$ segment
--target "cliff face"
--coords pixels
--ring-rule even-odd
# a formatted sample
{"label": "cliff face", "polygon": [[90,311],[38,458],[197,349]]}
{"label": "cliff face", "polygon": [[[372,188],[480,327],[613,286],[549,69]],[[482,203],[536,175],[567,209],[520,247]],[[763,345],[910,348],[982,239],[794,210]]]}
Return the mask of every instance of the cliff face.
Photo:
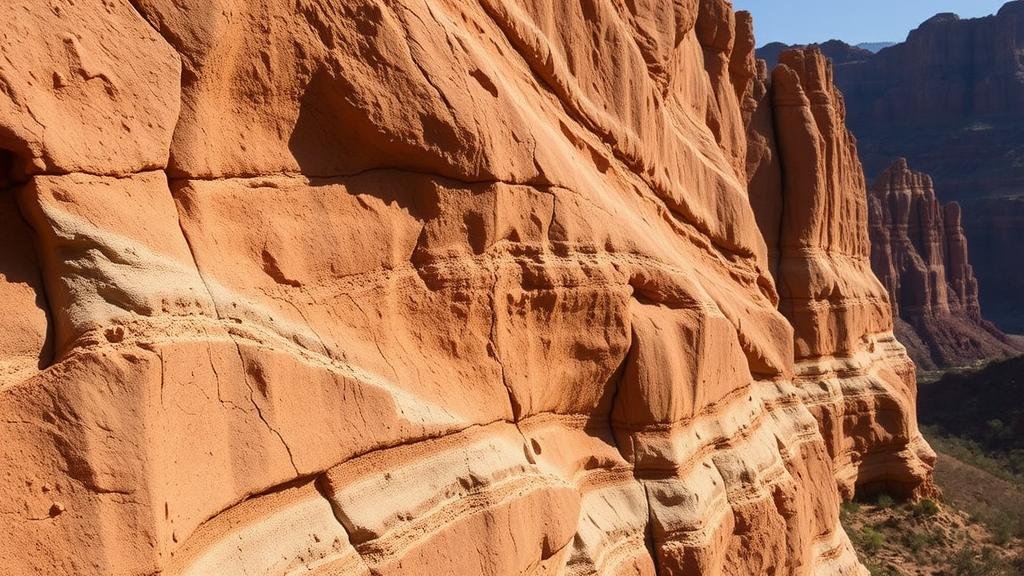
{"label": "cliff face", "polygon": [[[1019,272],[1019,256],[1024,246],[1024,229],[1008,223],[1024,191],[1024,162],[1020,147],[1024,134],[1024,13],[1024,0],[1008,2],[995,16],[964,20],[953,14],[938,14],[910,33],[905,42],[850,61],[848,55],[854,48],[834,45],[824,51],[836,61],[836,80],[848,103],[850,127],[855,134],[867,174],[875,178],[898,157],[906,157],[913,166],[931,175],[944,201],[956,201],[964,208],[966,233],[976,247],[974,259],[982,307],[1004,330],[1024,332],[1024,311],[1019,296],[1024,290],[1024,279]],[[764,58],[780,51],[778,46],[767,46],[758,53]]]}
{"label": "cliff face", "polygon": [[1016,0],[1008,3],[994,16],[965,20],[952,13],[937,14],[910,32],[905,42],[882,51],[875,56],[841,68],[839,82],[850,102],[850,121],[855,125],[865,122],[900,124],[930,123],[940,120],[953,121],[970,117],[1019,113],[1018,106],[1024,98],[1024,62],[1016,52],[1024,45],[1024,2]]}
{"label": "cliff face", "polygon": [[973,256],[972,261],[977,276],[986,280],[981,295],[981,301],[987,317],[997,319],[1015,334],[1024,333],[1024,300],[1021,296],[1024,285],[1024,267],[1020,266],[1020,253],[1021,240],[1024,236],[1024,194],[1015,196],[982,198],[966,203],[969,209],[963,213],[963,226],[970,235]]}
{"label": "cliff face", "polygon": [[928,368],[939,366],[960,366],[981,360],[1018,354],[1022,351],[993,325],[982,318],[978,295],[978,284],[968,257],[967,243],[962,227],[960,206],[954,202],[942,206],[937,200],[932,180],[928,175],[910,170],[905,159],[899,159],[877,179],[870,189],[870,226],[873,246],[872,255],[873,268],[888,290],[893,302],[893,313],[906,323],[898,326],[897,336],[908,329],[913,332],[900,339],[909,342],[922,341],[925,349],[911,349],[911,354],[918,365]]}
{"label": "cliff face", "polygon": [[[864,574],[838,521],[839,498],[879,487],[917,495],[929,491],[931,453],[916,430],[912,365],[893,337],[889,304],[868,265],[863,180],[825,60],[816,52],[794,53],[769,83],[754,64],[750,21],[723,0],[611,3],[448,1],[250,2],[80,0],[47,7],[33,0],[16,0],[2,51],[23,57],[0,61],[0,145],[4,168],[0,208],[0,291],[5,329],[0,337],[0,564],[45,574],[780,574]],[[779,232],[766,242],[757,222]]]}
{"label": "cliff face", "polygon": [[[888,293],[871,270],[866,186],[854,139],[845,126],[845,104],[833,81],[833,67],[817,47],[785,51],[769,79],[763,63],[753,92],[764,95],[757,103],[757,111],[771,110],[772,123],[749,122],[750,142],[769,141],[768,147],[751,145],[747,157],[756,170],[748,170],[750,194],[759,224],[765,236],[780,295],[780,309],[795,328],[796,382],[819,422],[839,480],[840,489],[848,498],[857,486],[883,485],[889,490],[908,492],[921,488],[914,479],[920,474],[906,469],[906,463],[930,459],[930,452],[917,435],[914,417],[903,413],[896,428],[874,418],[890,406],[914,404],[916,393],[914,369],[903,348],[894,338]],[[880,436],[866,451],[848,441],[854,429],[874,429]],[[869,389],[866,397],[856,397]]]}

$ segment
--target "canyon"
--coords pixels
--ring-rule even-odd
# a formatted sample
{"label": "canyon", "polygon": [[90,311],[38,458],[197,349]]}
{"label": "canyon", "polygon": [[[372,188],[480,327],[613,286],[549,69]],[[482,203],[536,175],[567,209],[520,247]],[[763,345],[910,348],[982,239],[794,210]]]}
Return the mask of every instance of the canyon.
{"label": "canyon", "polygon": [[773,71],[755,60],[752,18],[724,0],[565,2],[554,0],[299,0],[12,0],[0,58],[0,243],[0,564],[27,574],[125,575],[669,574],[866,575],[839,520],[840,501],[881,491],[908,498],[934,496],[934,454],[917,430],[915,367],[895,335],[890,296],[871,268],[867,185],[831,66],[818,48],[785,51]]}
{"label": "canyon", "polygon": [[940,367],[954,367],[1023,354],[1024,348],[982,317],[979,299],[979,285],[970,261],[967,239],[962,226],[961,207],[956,203],[939,204],[931,176],[910,169],[906,159],[898,159],[869,187],[869,219],[873,268],[891,296],[897,336],[906,347],[919,368],[933,370]]}
{"label": "canyon", "polygon": [[[985,316],[1009,333],[1024,333],[1024,307],[1019,296],[1024,292],[1024,275],[1019,256],[1024,244],[1024,148],[1024,105],[1024,1],[1016,0],[1006,3],[995,15],[964,20],[952,13],[937,14],[909,33],[905,41],[873,53],[833,40],[820,45],[823,52],[835,61],[835,80],[844,94],[848,109],[848,123],[857,138],[859,151],[867,174],[874,179],[897,158],[907,158],[912,166],[930,175],[943,202],[956,201],[962,208],[963,226],[972,245],[973,263],[980,286],[980,304]],[[771,60],[787,46],[772,43],[758,52],[760,57]]]}

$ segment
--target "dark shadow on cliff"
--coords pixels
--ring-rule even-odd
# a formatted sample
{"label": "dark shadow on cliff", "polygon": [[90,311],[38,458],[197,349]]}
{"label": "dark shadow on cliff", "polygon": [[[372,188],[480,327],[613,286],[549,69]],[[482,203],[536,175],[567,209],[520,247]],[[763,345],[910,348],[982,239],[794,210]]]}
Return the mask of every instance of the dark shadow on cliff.
{"label": "dark shadow on cliff", "polygon": [[14,153],[8,150],[0,149],[0,190],[6,190],[14,185],[13,178],[16,157]]}
{"label": "dark shadow on cliff", "polygon": [[299,113],[288,142],[289,149],[300,169],[314,187],[342,183],[351,195],[368,194],[389,203],[396,203],[418,218],[424,216],[410,186],[399,182],[409,179],[399,156],[392,150],[394,143],[389,144],[386,137],[361,110],[352,104],[354,90],[346,81],[334,77],[324,70],[313,76],[300,101]]}
{"label": "dark shadow on cliff", "polygon": [[300,101],[299,114],[289,139],[288,146],[302,173],[313,178],[329,178],[360,172],[358,155],[352,149],[357,140],[358,122],[353,122],[352,114],[345,109],[346,94],[342,93],[343,85],[332,81],[327,72],[319,72],[310,80]]}
{"label": "dark shadow on cliff", "polygon": [[[445,151],[460,149],[463,145],[449,121],[426,111],[391,121],[392,126],[383,126],[366,112],[386,104],[361,101],[365,97],[347,80],[322,70],[311,78],[300,101],[299,114],[289,139],[289,149],[304,175],[322,177],[333,177],[356,174],[370,170],[387,169],[416,172],[465,182],[469,177],[453,167]],[[393,112],[381,111],[384,117]]]}
{"label": "dark shadow on cliff", "polygon": [[[44,369],[53,362],[53,323],[45,292],[41,270],[34,243],[34,232],[21,216],[15,197],[18,188],[24,180],[19,174],[17,155],[9,150],[0,149],[0,281],[12,284],[24,284],[35,293],[35,304],[46,316],[45,336],[38,357],[38,369]],[[3,303],[2,306],[17,306],[17,303]],[[11,329],[11,325],[4,328]]]}
{"label": "dark shadow on cliff", "polygon": [[417,218],[426,219],[436,215],[436,199],[432,193],[423,198],[425,190],[434,188],[423,184],[433,180],[444,179],[446,175],[432,172],[423,161],[424,152],[382,131],[355,103],[354,88],[345,80],[322,71],[313,76],[300,101],[299,114],[290,136],[288,146],[303,175],[309,178],[312,185],[344,184],[351,195],[369,194],[388,203],[395,202]]}

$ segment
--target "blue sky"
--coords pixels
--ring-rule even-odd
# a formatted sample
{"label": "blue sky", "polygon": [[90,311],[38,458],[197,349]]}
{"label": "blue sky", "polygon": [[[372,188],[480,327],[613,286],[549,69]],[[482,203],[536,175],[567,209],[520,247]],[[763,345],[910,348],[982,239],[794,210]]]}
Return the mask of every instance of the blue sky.
{"label": "blue sky", "polygon": [[733,0],[735,10],[749,10],[754,16],[758,47],[774,40],[789,44],[819,42],[835,38],[852,43],[883,41],[903,41],[908,32],[933,15],[940,12],[954,12],[965,18],[983,16],[996,13],[1006,0]]}

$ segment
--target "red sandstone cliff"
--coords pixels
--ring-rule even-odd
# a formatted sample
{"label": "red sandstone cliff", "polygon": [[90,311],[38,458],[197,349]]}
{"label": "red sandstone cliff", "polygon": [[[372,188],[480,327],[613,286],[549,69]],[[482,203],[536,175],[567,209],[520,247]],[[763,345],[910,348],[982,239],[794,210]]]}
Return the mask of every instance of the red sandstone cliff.
{"label": "red sandstone cliff", "polygon": [[977,361],[1022,353],[1020,348],[990,323],[982,318],[978,295],[978,284],[969,261],[967,243],[961,224],[961,210],[957,203],[939,204],[932,180],[928,175],[910,170],[905,159],[899,159],[876,180],[870,190],[870,206],[873,268],[888,290],[893,302],[893,313],[904,321],[897,326],[897,333],[905,342],[922,342],[924,347],[911,347],[912,356],[919,366],[928,368],[965,365]]}
{"label": "red sandstone cliff", "polygon": [[[825,61],[815,52],[792,54],[769,85],[755,74],[751,22],[723,0],[611,3],[421,0],[279,1],[83,0],[46,6],[36,0],[16,0],[0,48],[20,58],[0,60],[0,147],[3,153],[0,360],[0,564],[44,574],[865,574],[837,518],[840,498],[881,486],[911,494],[929,490],[931,454],[916,430],[912,365],[892,336],[889,304],[868,265],[863,181]],[[774,227],[766,243],[757,222]]]}
{"label": "red sandstone cliff", "polygon": [[1014,0],[1003,6],[995,16],[965,20],[952,13],[937,14],[909,33],[905,42],[889,48],[870,58],[862,58],[842,67],[839,81],[851,100],[850,117],[855,126],[869,118],[876,122],[909,125],[942,119],[948,122],[968,117],[1019,113],[1017,108],[1024,97],[1024,64],[1015,53],[1024,42],[1024,1]]}
{"label": "red sandstone cliff", "polygon": [[[917,434],[914,414],[904,414],[899,425],[861,418],[887,406],[913,404],[916,394],[914,370],[901,345],[893,337],[893,321],[887,292],[871,270],[866,186],[853,137],[845,127],[845,103],[833,80],[833,67],[817,47],[785,51],[770,78],[763,66],[754,90],[757,107],[748,126],[751,144],[748,154],[751,199],[771,255],[776,258],[775,276],[780,295],[780,309],[795,327],[797,380],[816,414],[835,464],[841,488],[848,497],[857,485],[882,486],[891,491],[911,491],[920,488],[913,479],[921,475],[914,468],[921,459],[930,460],[930,451]],[[866,407],[864,398],[835,402],[840,392],[820,384],[835,378],[837,382],[846,378],[871,382],[872,398]],[[848,444],[849,430],[866,426],[873,429],[874,442]]]}

